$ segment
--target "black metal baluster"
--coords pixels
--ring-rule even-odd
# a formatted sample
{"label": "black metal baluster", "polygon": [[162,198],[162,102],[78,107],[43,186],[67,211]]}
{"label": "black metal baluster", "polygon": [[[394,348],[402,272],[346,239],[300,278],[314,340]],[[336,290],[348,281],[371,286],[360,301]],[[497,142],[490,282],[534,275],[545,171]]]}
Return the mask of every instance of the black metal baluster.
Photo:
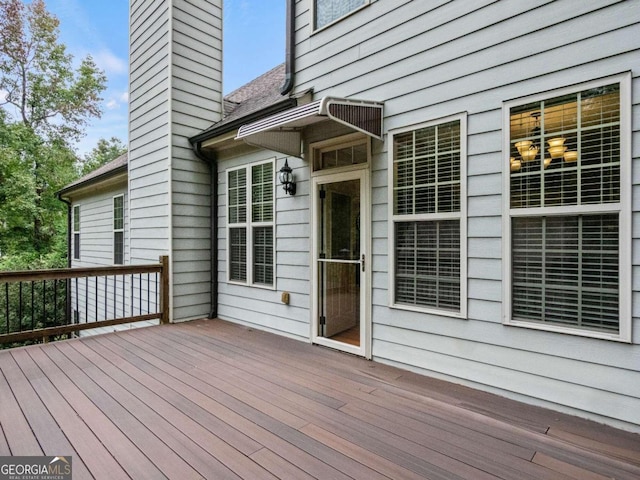
{"label": "black metal baluster", "polygon": [[105,275],[104,280],[104,308],[105,314],[104,319],[107,320],[108,318],[108,276]]}
{"label": "black metal baluster", "polygon": [[22,286],[23,282],[19,282],[19,306],[18,310],[19,330],[17,331],[22,331],[22,292],[23,288]]}
{"label": "black metal baluster", "polygon": [[95,280],[95,317],[94,321],[98,321],[98,278],[96,275]]}
{"label": "black metal baluster", "polygon": [[126,292],[126,283],[125,279],[126,279],[125,275],[122,275],[122,314],[123,318],[126,317],[126,302],[125,298]]}
{"label": "black metal baluster", "polygon": [[5,282],[5,297],[6,317],[6,333],[9,334],[10,332],[9,308],[9,284]]}
{"label": "black metal baluster", "polygon": [[79,318],[79,296],[78,279],[77,277],[73,280],[75,280],[75,309],[76,313],[74,316],[74,324],[75,322],[75,315],[78,315],[78,320]]}
{"label": "black metal baluster", "polygon": [[88,283],[89,283],[88,278],[90,277],[85,277],[85,323],[88,323],[88,312],[89,308],[88,303],[89,290]]}
{"label": "black metal baluster", "polygon": [[139,314],[142,314],[142,274],[139,274]]}
{"label": "black metal baluster", "polygon": [[150,313],[150,277],[148,272],[147,275],[146,283],[147,287],[147,314]]}
{"label": "black metal baluster", "polygon": [[57,312],[58,314],[57,295],[58,281],[56,278],[54,281],[54,326],[58,326],[58,317]]}
{"label": "black metal baluster", "polygon": [[134,276],[132,273],[130,276],[130,291],[131,289],[130,296],[130,307],[131,315],[133,318],[134,314]]}
{"label": "black metal baluster", "polygon": [[34,281],[31,281],[31,329],[34,330],[35,328],[35,288]]}
{"label": "black metal baluster", "polygon": [[43,280],[43,291],[42,298],[43,302],[42,305],[42,313],[43,327],[45,327],[45,329],[47,325],[46,312],[46,280]]}
{"label": "black metal baluster", "polygon": [[69,306],[70,298],[69,292],[70,286],[70,279],[66,279],[64,283],[64,307],[65,315],[66,319],[65,324],[68,325],[73,322],[70,313],[70,304]]}
{"label": "black metal baluster", "polygon": [[159,294],[158,285],[158,281],[159,273],[156,272],[155,277],[155,310],[156,314],[158,312]]}

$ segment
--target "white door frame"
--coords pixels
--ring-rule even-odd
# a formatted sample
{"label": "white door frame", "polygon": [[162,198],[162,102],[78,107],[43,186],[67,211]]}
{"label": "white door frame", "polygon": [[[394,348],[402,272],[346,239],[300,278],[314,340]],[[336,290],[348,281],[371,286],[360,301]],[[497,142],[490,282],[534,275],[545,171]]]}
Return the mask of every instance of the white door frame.
{"label": "white door frame", "polygon": [[[312,178],[312,185],[311,192],[312,198],[311,207],[312,211],[311,260],[311,288],[312,308],[311,329],[310,336],[312,343],[329,347],[371,359],[371,263],[370,179],[368,165],[363,165],[349,170],[340,169],[338,173],[331,173],[317,172]],[[319,327],[319,298],[318,291],[319,268],[318,264],[319,256],[320,210],[319,185],[335,183],[350,180],[360,180],[360,251],[361,255],[360,266],[361,278],[360,289],[360,345],[356,346],[333,340],[318,335]],[[362,266],[364,258],[364,272]]]}

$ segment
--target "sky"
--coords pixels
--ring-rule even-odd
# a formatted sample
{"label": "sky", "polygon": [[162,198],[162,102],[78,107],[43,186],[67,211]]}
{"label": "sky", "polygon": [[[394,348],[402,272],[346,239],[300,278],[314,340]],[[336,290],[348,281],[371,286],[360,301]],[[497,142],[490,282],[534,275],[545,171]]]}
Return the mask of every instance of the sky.
{"label": "sky", "polygon": [[[126,145],[127,137],[128,99],[128,0],[45,0],[48,11],[57,16],[60,21],[60,41],[66,45],[68,51],[78,61],[90,54],[107,76],[107,89],[103,94],[103,114],[101,119],[94,119],[86,130],[87,134],[75,148],[81,157],[92,150],[100,138],[119,137]],[[285,53],[285,14],[286,0],[223,0],[223,90],[225,94],[234,90],[284,61]]]}

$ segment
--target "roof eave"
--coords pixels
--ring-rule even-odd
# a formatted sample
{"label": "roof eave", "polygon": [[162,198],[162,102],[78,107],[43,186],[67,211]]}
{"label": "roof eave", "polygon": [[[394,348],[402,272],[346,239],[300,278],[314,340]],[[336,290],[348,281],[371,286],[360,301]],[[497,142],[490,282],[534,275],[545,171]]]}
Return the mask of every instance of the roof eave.
{"label": "roof eave", "polygon": [[113,177],[119,176],[124,173],[128,173],[128,164],[126,164],[121,166],[95,177],[91,178],[79,183],[62,189],[56,192],[56,196],[59,198],[68,197],[69,193],[86,188],[86,187],[95,183],[100,183]]}
{"label": "roof eave", "polygon": [[287,98],[283,100],[238,118],[232,121],[206,131],[189,138],[189,142],[193,145],[195,145],[228,133],[238,129],[243,125],[286,110],[297,105],[297,98]]}

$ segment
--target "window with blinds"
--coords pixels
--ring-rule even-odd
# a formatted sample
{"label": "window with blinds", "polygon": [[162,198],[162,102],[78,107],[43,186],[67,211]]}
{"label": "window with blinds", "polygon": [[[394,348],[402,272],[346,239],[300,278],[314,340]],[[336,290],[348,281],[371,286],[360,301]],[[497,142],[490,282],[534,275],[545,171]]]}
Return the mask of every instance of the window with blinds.
{"label": "window with blinds", "polygon": [[464,184],[464,149],[463,120],[458,117],[451,120],[393,134],[393,221],[394,225],[393,252],[394,267],[393,274],[393,304],[420,309],[435,309],[461,314],[463,310],[464,297],[463,292],[464,260],[462,252],[466,251],[466,235],[462,227],[466,211]]}
{"label": "window with blinds", "polygon": [[509,292],[511,317],[508,321],[527,322],[588,332],[598,332],[616,335],[620,333],[621,275],[621,254],[622,171],[621,140],[623,127],[621,112],[621,83],[600,85],[536,101],[509,106],[509,171],[510,265]]}
{"label": "window with blinds", "polygon": [[369,3],[370,0],[314,0],[314,13],[315,29],[319,29],[331,23],[353,11]]}
{"label": "window with blinds", "polygon": [[274,217],[274,165],[272,161],[240,167],[227,172],[228,224],[228,273],[229,281],[253,285],[274,286]]}
{"label": "window with blinds", "polygon": [[273,224],[274,216],[274,168],[272,162],[252,166],[252,215],[253,245],[253,284],[274,285],[274,228]]}
{"label": "window with blinds", "polygon": [[79,261],[80,257],[80,206],[76,204],[73,208],[73,258]]}
{"label": "window with blinds", "polygon": [[113,226],[114,244],[113,242],[114,250],[114,264],[120,265],[124,264],[124,196],[120,195],[113,198]]}

